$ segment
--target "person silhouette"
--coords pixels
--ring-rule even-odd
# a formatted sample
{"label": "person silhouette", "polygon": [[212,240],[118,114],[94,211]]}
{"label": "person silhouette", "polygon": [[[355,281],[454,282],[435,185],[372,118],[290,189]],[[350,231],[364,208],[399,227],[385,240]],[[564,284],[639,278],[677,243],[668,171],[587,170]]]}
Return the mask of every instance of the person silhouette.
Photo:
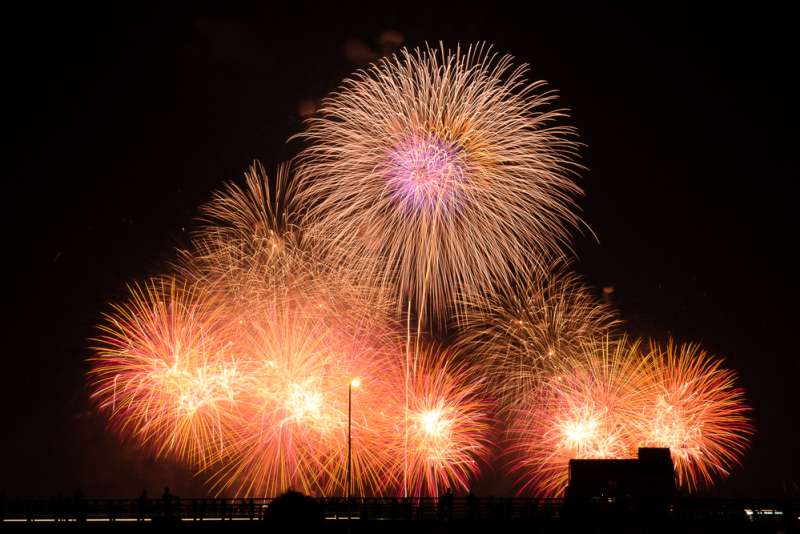
{"label": "person silhouette", "polygon": [[55,508],[54,512],[55,522],[65,521],[66,519],[64,511],[65,504],[65,500],[63,494],[59,491],[55,500]]}
{"label": "person silhouette", "polygon": [[86,515],[84,506],[84,495],[82,489],[78,488],[74,493],[73,506],[73,516],[76,522],[86,522]]}
{"label": "person silhouette", "polygon": [[225,520],[228,513],[228,506],[227,499],[223,498],[220,502],[220,516],[221,520]]}
{"label": "person silhouette", "polygon": [[444,513],[445,519],[449,520],[453,520],[453,495],[452,490],[448,487],[445,493],[444,498]]}
{"label": "person silhouette", "polygon": [[172,517],[173,509],[173,496],[170,491],[168,487],[165,487],[164,492],[162,496],[162,500],[164,515],[166,517]]}
{"label": "person silhouette", "polygon": [[468,520],[476,520],[478,517],[478,500],[470,488],[466,501],[467,507]]}
{"label": "person silhouette", "polygon": [[148,500],[147,490],[143,490],[138,499],[137,502],[136,516],[137,522],[141,522],[145,519]]}

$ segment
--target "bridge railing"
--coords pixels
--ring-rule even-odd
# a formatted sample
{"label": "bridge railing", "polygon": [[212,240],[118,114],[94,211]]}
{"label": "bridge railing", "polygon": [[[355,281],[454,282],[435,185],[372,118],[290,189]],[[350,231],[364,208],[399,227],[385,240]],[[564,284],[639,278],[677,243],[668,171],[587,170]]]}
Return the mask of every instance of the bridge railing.
{"label": "bridge railing", "polygon": [[[316,498],[323,519],[383,520],[498,521],[553,521],[565,518],[614,517],[627,517],[645,514],[656,514],[665,520],[680,521],[724,521],[797,523],[800,519],[800,500],[775,500],[686,498],[660,501],[599,499],[583,500],[485,497],[422,498],[360,497],[347,502],[345,498]],[[169,499],[0,499],[0,521],[8,522],[115,521],[152,521],[166,518],[185,521],[258,521],[267,519],[272,498],[217,498],[185,499],[173,497]]]}

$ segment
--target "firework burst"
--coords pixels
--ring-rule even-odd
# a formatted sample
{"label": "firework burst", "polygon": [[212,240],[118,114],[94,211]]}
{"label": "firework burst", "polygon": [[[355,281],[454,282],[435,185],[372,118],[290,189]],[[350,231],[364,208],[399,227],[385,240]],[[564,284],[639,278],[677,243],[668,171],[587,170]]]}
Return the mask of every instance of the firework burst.
{"label": "firework burst", "polygon": [[378,459],[383,448],[374,442],[387,436],[364,414],[381,414],[380,406],[369,404],[385,395],[387,345],[395,341],[380,283],[345,265],[332,265],[314,253],[314,241],[293,226],[284,208],[288,167],[279,168],[273,196],[266,173],[256,163],[247,174],[245,186],[229,185],[204,207],[204,225],[194,238],[192,250],[183,251],[176,267],[182,282],[172,278],[132,289],[130,303],[115,307],[103,326],[93,363],[92,384],[100,408],[110,410],[113,424],[159,455],[174,454],[211,475],[216,491],[271,495],[293,486],[315,494],[331,494],[341,490],[346,418],[347,383],[355,376],[360,376],[364,386],[355,399],[354,438],[354,487],[363,492],[392,483],[392,478],[378,472],[387,463]]}
{"label": "firework burst", "polygon": [[514,286],[483,297],[473,298],[464,305],[465,312],[459,323],[461,335],[458,343],[480,360],[489,374],[492,393],[507,407],[516,405],[539,387],[542,379],[560,360],[572,358],[579,354],[582,345],[607,336],[618,324],[613,310],[599,300],[577,275],[556,264],[544,274],[531,276],[523,280],[517,280]]}
{"label": "firework burst", "polygon": [[237,420],[230,446],[220,457],[219,467],[212,477],[214,487],[220,491],[233,491],[237,494],[272,496],[291,488],[317,495],[343,494],[347,449],[348,387],[356,379],[352,403],[353,477],[356,494],[379,493],[392,481],[384,470],[386,463],[385,431],[381,424],[387,418],[381,407],[384,398],[398,384],[387,382],[391,372],[386,347],[374,343],[369,334],[343,330],[341,322],[333,322],[323,318],[327,310],[277,306],[269,310],[262,307],[260,320],[251,322],[241,339],[240,364],[247,369],[247,393],[237,407]]}
{"label": "firework burst", "polygon": [[245,183],[244,187],[236,183],[229,183],[221,190],[213,194],[212,200],[201,209],[203,225],[199,235],[203,238],[204,234],[221,235],[228,239],[238,240],[253,244],[267,242],[268,248],[277,252],[283,249],[283,243],[288,241],[297,244],[301,241],[301,232],[290,216],[286,205],[291,196],[290,182],[291,168],[290,164],[279,165],[272,186],[267,173],[261,162],[255,161],[245,173]]}
{"label": "firework burst", "polygon": [[401,415],[394,418],[393,438],[395,444],[392,449],[405,454],[397,454],[391,472],[408,473],[401,482],[403,494],[418,495],[438,495],[447,488],[468,489],[471,478],[479,473],[480,463],[486,459],[490,449],[490,433],[489,403],[481,396],[483,378],[452,351],[429,346],[420,346],[420,342],[408,344],[413,353],[408,374],[407,399],[400,395],[395,396],[391,413]]}
{"label": "firework burst", "polygon": [[201,468],[209,464],[209,458],[224,448],[230,422],[230,409],[240,396],[243,379],[238,363],[230,354],[228,316],[221,312],[220,303],[210,300],[207,294],[195,287],[180,284],[173,279],[156,279],[144,285],[131,287],[129,302],[114,307],[100,327],[101,336],[97,338],[90,379],[94,393],[92,397],[123,435],[155,450],[157,456],[172,453]]}
{"label": "firework burst", "polygon": [[585,344],[576,356],[559,361],[541,382],[511,415],[509,428],[511,472],[516,475],[521,492],[531,492],[545,496],[561,495],[568,481],[568,461],[574,458],[625,458],[635,456],[635,441],[629,421],[640,414],[643,396],[642,385],[645,384],[644,363],[638,349],[640,343],[624,338],[617,340],[607,338]]}
{"label": "firework burst", "polygon": [[407,303],[412,302],[422,326],[441,327],[452,311],[454,295],[460,291],[484,292],[526,266],[556,254],[569,239],[567,228],[578,223],[572,198],[581,191],[569,177],[575,148],[571,129],[553,124],[564,112],[549,109],[555,94],[543,90],[544,82],[527,83],[525,66],[514,67],[511,56],[499,57],[480,44],[465,50],[430,49],[405,51],[356,74],[325,100],[301,137],[311,143],[299,157],[297,202],[306,209],[306,224],[326,234],[350,262],[363,258],[378,259],[379,273],[395,285],[397,309],[404,311]]}
{"label": "firework burst", "polygon": [[670,447],[679,484],[693,492],[703,485],[712,486],[715,476],[728,476],[733,467],[740,464],[753,430],[748,414],[750,409],[745,402],[743,389],[736,386],[737,378],[735,372],[723,368],[720,360],[709,355],[696,344],[679,345],[670,340],[665,349],[651,342],[648,367],[649,393],[642,414],[634,420],[642,446]]}
{"label": "firework burst", "polygon": [[[236,306],[242,316],[259,309],[258,303],[282,301],[286,305],[294,303],[302,306],[335,309],[343,317],[348,317],[344,306],[351,306],[361,320],[373,318],[381,322],[391,306],[385,282],[369,275],[376,269],[356,269],[353,265],[336,261],[341,255],[332,244],[327,246],[325,235],[303,230],[295,223],[287,205],[291,204],[292,190],[289,185],[291,173],[289,164],[279,166],[273,186],[263,167],[256,161],[245,175],[245,185],[230,183],[202,208],[204,225],[194,237],[191,250],[183,251],[176,268],[181,275],[216,294],[230,306]],[[371,314],[357,314],[358,308],[371,308]],[[362,268],[370,263],[367,259],[357,264]],[[326,317],[333,319],[337,315],[329,312]]]}
{"label": "firework burst", "polygon": [[230,305],[251,308],[253,302],[273,299],[277,292],[285,293],[304,284],[304,275],[308,273],[310,264],[305,261],[306,248],[303,234],[291,220],[285,206],[290,195],[288,185],[290,174],[290,165],[279,166],[273,188],[261,163],[255,162],[245,174],[245,184],[229,183],[202,207],[202,226],[194,236],[191,249],[181,251],[180,261],[174,266],[180,275],[218,294]]}
{"label": "firework burst", "polygon": [[342,491],[346,420],[347,383],[357,375],[366,386],[356,395],[357,417],[354,421],[354,488],[362,493],[385,487],[390,479],[379,471],[384,463],[378,460],[384,448],[374,442],[386,435],[376,432],[380,425],[363,414],[381,412],[371,404],[384,389],[387,345],[393,342],[387,317],[388,300],[380,282],[345,264],[333,264],[320,254],[319,239],[295,226],[284,206],[291,193],[286,184],[290,170],[280,167],[273,195],[264,169],[255,164],[246,177],[246,186],[230,185],[204,208],[206,224],[196,238],[194,254],[185,252],[181,270],[238,311],[239,335],[233,341],[238,360],[247,373],[247,393],[237,406],[239,423],[231,433],[231,447],[221,452],[212,479],[216,489],[244,494],[272,495],[291,487],[322,496]]}

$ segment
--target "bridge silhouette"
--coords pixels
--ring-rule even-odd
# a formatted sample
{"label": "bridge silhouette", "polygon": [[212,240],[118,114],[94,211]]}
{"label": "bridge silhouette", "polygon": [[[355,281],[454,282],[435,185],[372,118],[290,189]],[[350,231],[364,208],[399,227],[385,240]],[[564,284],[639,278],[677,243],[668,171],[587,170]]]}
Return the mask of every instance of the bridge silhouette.
{"label": "bridge silhouette", "polygon": [[649,499],[545,499],[494,497],[408,498],[375,497],[346,499],[342,498],[310,498],[295,494],[310,506],[302,509],[292,505],[277,514],[279,498],[226,498],[110,499],[57,498],[45,499],[3,499],[0,503],[0,522],[3,528],[42,526],[87,527],[93,523],[93,530],[152,527],[179,523],[184,530],[191,527],[237,529],[257,528],[263,529],[276,522],[306,524],[316,521],[318,530],[340,531],[347,526],[357,532],[385,532],[413,529],[419,532],[451,532],[486,531],[499,526],[504,532],[529,531],[533,528],[540,532],[580,532],[587,526],[622,531],[638,532],[640,527],[658,525],[666,532],[774,532],[778,529],[789,531],[800,530],[800,500],[720,499],[701,498]]}

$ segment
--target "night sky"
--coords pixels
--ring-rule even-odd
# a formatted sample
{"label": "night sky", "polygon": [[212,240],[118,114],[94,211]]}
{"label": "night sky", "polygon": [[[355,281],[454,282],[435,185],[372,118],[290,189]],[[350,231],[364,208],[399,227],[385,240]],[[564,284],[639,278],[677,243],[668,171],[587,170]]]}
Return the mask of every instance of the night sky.
{"label": "night sky", "polygon": [[[631,334],[699,342],[739,372],[752,407],[757,434],[741,468],[712,491],[721,496],[800,496],[798,408],[797,275],[793,254],[797,241],[798,128],[796,27],[790,13],[734,8],[700,11],[666,3],[659,10],[547,5],[521,12],[519,6],[444,7],[398,1],[378,9],[371,1],[356,7],[229,7],[192,4],[109,12],[69,6],[3,7],[4,168],[2,221],[4,282],[0,382],[3,429],[0,444],[0,491],[9,496],[48,496],[82,487],[88,496],[135,496],[145,488],[155,495],[166,483],[180,496],[202,495],[203,485],[189,471],[122,445],[90,407],[85,377],[89,345],[101,312],[125,293],[125,283],[162,272],[177,246],[186,245],[199,204],[226,180],[237,179],[255,157],[270,168],[295,154],[301,145],[285,140],[302,128],[301,108],[336,87],[340,80],[381,51],[380,37],[392,29],[410,46],[442,40],[449,45],[484,40],[532,65],[534,78],[548,80],[570,111],[583,143],[584,217],[596,235],[576,236],[577,268],[596,287],[614,286],[613,298]],[[484,493],[506,491],[495,473],[478,487]]]}

